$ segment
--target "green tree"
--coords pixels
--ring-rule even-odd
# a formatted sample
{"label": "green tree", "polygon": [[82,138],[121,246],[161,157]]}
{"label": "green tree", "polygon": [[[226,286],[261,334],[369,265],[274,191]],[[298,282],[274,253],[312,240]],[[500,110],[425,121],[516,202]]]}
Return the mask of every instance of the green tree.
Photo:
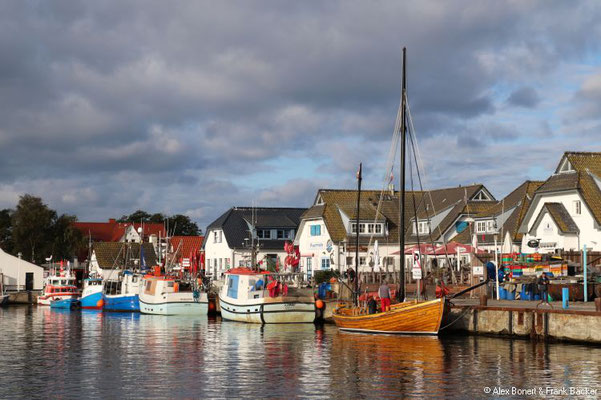
{"label": "green tree", "polygon": [[12,224],[11,219],[13,210],[8,209],[0,210],[0,248],[8,253],[12,253],[14,247],[12,237]]}
{"label": "green tree", "polygon": [[142,210],[138,210],[133,213],[129,215],[124,215],[117,221],[120,222],[129,222],[136,223],[145,222],[149,222],[151,216],[152,215],[147,212]]}
{"label": "green tree", "polygon": [[52,227],[52,237],[48,238],[51,242],[52,251],[51,252],[56,260],[63,259],[71,259],[73,255],[77,254],[79,250],[87,246],[86,239],[83,235],[82,232],[74,227],[73,223],[77,221],[77,216],[64,214],[57,218]]}
{"label": "green tree", "polygon": [[43,253],[52,250],[49,244],[53,225],[56,218],[56,212],[43,203],[42,199],[28,194],[21,196],[18,204],[11,218],[12,226],[12,234],[14,246],[13,252],[21,252],[24,259],[29,260],[35,263],[42,263],[43,259],[50,254]]}
{"label": "green tree", "polygon": [[149,222],[154,223],[163,223],[166,219],[167,218],[164,214],[160,213],[156,213],[149,217],[148,223]]}
{"label": "green tree", "polygon": [[168,218],[169,224],[169,228],[174,236],[196,236],[200,234],[200,230],[195,222],[191,221],[191,220],[188,216],[177,214]]}

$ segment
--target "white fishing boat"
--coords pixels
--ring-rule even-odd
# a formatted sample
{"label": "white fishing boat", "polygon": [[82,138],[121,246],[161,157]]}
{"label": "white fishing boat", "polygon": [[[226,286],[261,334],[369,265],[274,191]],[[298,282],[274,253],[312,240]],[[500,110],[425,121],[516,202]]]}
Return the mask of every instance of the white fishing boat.
{"label": "white fishing boat", "polygon": [[143,285],[140,289],[139,300],[140,312],[147,314],[172,315],[207,315],[209,306],[207,293],[193,287],[188,283],[169,276],[154,276],[148,275],[144,278]]}
{"label": "white fishing boat", "polygon": [[315,300],[311,295],[299,293],[296,288],[289,288],[278,279],[281,275],[263,271],[256,271],[248,268],[238,267],[225,272],[225,283],[219,293],[219,305],[222,318],[228,320],[243,322],[263,324],[270,323],[310,323],[314,321],[316,315]]}
{"label": "white fishing boat", "polygon": [[67,299],[78,299],[79,295],[79,291],[76,285],[76,278],[67,272],[61,270],[58,275],[54,274],[47,277],[44,282],[44,288],[41,295],[38,298],[38,304],[43,305],[50,305],[52,301]]}

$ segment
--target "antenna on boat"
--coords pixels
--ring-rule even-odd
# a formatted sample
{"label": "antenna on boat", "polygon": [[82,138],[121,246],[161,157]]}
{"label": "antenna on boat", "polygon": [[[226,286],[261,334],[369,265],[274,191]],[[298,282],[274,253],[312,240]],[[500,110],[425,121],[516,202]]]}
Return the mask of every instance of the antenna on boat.
{"label": "antenna on boat", "polygon": [[359,168],[357,173],[358,191],[357,199],[356,222],[356,234],[355,269],[355,276],[353,300],[355,305],[358,306],[358,300],[359,288],[358,284],[359,276],[358,272],[359,258],[359,236],[360,228],[359,230],[360,212],[361,183],[362,179],[362,163],[360,163]]}
{"label": "antenna on boat", "polygon": [[397,297],[399,301],[404,301],[405,295],[405,218],[405,164],[406,142],[406,47],[403,47],[402,76],[401,114],[401,149],[400,180],[401,178],[400,187],[401,194],[400,197],[400,219],[399,236],[400,258],[399,275],[400,273],[400,285]]}

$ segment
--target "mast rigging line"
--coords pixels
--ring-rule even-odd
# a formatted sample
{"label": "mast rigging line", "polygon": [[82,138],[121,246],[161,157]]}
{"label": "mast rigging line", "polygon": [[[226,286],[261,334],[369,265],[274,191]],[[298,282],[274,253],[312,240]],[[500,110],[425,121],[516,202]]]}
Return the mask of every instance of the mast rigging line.
{"label": "mast rigging line", "polygon": [[[420,167],[424,172],[424,182],[425,180],[425,168],[419,147],[416,143],[415,132],[411,111],[409,104],[408,97],[406,100],[407,116],[409,128],[409,136],[412,146],[413,152],[420,189],[423,193],[423,184],[420,172],[419,173]],[[439,224],[437,225],[438,233],[443,242],[443,243],[447,265],[451,266],[447,248],[447,243]],[[426,208],[426,214],[428,225],[428,230],[431,243],[434,247],[434,241],[432,235],[432,231],[430,228],[431,221],[430,216]],[[432,197],[431,191],[427,191],[428,196],[432,207],[433,214],[436,215],[436,209]],[[424,195],[420,202],[420,206],[425,197]],[[417,214],[416,217],[416,227],[417,225]]]}

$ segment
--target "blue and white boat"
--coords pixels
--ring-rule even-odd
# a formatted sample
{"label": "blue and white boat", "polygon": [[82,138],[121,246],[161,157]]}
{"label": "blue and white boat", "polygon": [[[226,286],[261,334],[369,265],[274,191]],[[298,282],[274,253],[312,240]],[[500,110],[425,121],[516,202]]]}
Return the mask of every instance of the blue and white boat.
{"label": "blue and white boat", "polygon": [[59,300],[54,300],[50,302],[50,307],[52,308],[63,309],[77,309],[79,308],[81,304],[79,300],[75,298],[67,298]]}
{"label": "blue and white boat", "polygon": [[80,299],[81,307],[85,309],[95,309],[99,310],[103,308],[103,298],[102,294],[103,288],[103,280],[100,278],[85,278],[83,284],[83,289],[82,294]]}
{"label": "blue and white boat", "polygon": [[104,302],[104,311],[130,312],[135,312],[140,311],[139,296],[140,284],[142,280],[140,276],[129,271],[124,271],[118,280],[106,282],[103,296]]}

